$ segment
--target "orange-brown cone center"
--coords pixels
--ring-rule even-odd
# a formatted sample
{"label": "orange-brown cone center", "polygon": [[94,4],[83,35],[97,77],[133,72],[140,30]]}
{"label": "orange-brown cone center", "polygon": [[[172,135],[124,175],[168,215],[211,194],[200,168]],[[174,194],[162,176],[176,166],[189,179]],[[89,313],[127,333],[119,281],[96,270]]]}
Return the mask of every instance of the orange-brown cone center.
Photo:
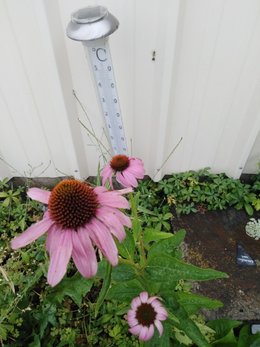
{"label": "orange-brown cone center", "polygon": [[126,169],[129,165],[129,158],[127,156],[123,155],[115,155],[110,162],[110,165],[113,170],[118,171],[122,171]]}
{"label": "orange-brown cone center", "polygon": [[86,183],[75,180],[63,180],[52,190],[49,201],[48,206],[51,218],[61,227],[64,228],[76,229],[83,226],[90,221],[93,216],[95,216],[95,213],[98,206],[97,196],[91,187]]}

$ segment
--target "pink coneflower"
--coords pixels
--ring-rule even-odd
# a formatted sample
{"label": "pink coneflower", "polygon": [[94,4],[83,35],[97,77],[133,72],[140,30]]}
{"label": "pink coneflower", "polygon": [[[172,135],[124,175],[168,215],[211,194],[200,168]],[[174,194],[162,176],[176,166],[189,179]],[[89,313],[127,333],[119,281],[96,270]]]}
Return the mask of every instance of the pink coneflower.
{"label": "pink coneflower", "polygon": [[158,297],[154,296],[149,298],[148,293],[143,291],[139,296],[133,299],[131,303],[131,308],[128,312],[127,316],[127,320],[130,327],[129,331],[134,335],[138,335],[140,340],[145,341],[150,340],[154,333],[154,325],[158,330],[161,337],[163,331],[163,327],[161,321],[166,320],[168,316],[167,312],[158,299]]}
{"label": "pink coneflower", "polygon": [[142,179],[144,176],[144,167],[143,163],[140,159],[119,154],[113,157],[109,163],[104,167],[101,173],[102,179],[102,185],[105,185],[106,181],[109,181],[111,188],[112,186],[112,178],[114,174],[117,180],[122,186],[127,187],[137,187],[138,185],[137,179]]}
{"label": "pink coneflower", "polygon": [[47,232],[46,247],[50,256],[50,261],[47,278],[49,285],[54,286],[59,283],[65,274],[71,256],[77,268],[82,275],[87,278],[93,277],[97,271],[97,262],[94,248],[92,242],[99,248],[110,263],[114,266],[118,264],[118,250],[111,234],[112,234],[121,242],[125,237],[125,233],[124,226],[131,227],[131,223],[130,218],[123,214],[119,209],[124,208],[129,208],[129,202],[121,195],[131,191],[131,189],[127,189],[116,191],[109,191],[104,187],[97,187],[93,189],[86,183],[75,180],[63,180],[50,192],[45,190],[34,188],[29,189],[27,195],[33,199],[48,205],[48,209],[44,214],[43,219],[29,227],[26,231],[12,240],[11,245],[12,249],[17,249],[26,246]]}

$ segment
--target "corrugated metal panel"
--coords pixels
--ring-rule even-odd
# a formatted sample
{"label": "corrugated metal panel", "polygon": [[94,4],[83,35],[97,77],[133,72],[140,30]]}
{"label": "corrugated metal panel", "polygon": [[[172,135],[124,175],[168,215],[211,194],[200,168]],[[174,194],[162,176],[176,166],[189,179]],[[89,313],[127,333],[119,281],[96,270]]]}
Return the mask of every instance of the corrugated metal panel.
{"label": "corrugated metal panel", "polygon": [[[89,5],[102,4],[120,20],[120,28],[109,38],[128,145],[133,154],[143,159],[149,175],[153,177],[178,141],[183,138],[178,148],[155,178],[159,178],[167,173],[210,166],[215,172],[224,171],[238,178],[248,158],[260,127],[260,67],[259,63],[260,57],[260,2],[256,0],[248,2],[241,0],[181,0],[152,0],[132,1],[108,0],[100,1],[40,0],[1,0],[0,5],[0,42],[1,46],[0,67],[0,155],[21,174],[39,176],[59,176],[63,173],[83,177],[96,174],[100,152],[78,121],[79,117],[107,147],[103,124],[90,71],[81,44],[67,39],[65,29],[73,10]],[[0,161],[0,176],[13,176],[13,171]],[[72,93],[74,89],[86,111],[87,117]],[[155,50],[155,60],[151,59]]]}

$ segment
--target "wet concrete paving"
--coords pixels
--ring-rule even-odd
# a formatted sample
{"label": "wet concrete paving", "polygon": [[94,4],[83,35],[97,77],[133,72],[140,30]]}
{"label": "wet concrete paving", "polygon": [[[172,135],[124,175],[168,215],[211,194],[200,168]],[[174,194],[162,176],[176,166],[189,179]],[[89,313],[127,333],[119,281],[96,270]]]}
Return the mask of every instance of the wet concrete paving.
{"label": "wet concrete paving", "polygon": [[[248,215],[243,211],[237,211],[233,209],[229,209],[224,211],[212,211],[203,213],[197,213],[179,217],[175,216],[173,220],[174,231],[183,228],[187,231],[185,249],[185,257],[188,262],[201,267],[206,268],[210,267],[225,272],[229,275],[228,279],[217,280],[205,282],[200,282],[195,285],[194,291],[200,294],[220,300],[224,303],[224,307],[217,310],[204,312],[208,319],[222,318],[226,317],[246,321],[260,321],[260,240],[257,241],[247,235],[245,231],[245,226],[249,219]],[[253,267],[246,267],[236,264],[237,242],[241,244],[249,255],[256,261],[257,266]],[[254,218],[260,218],[260,214]]]}

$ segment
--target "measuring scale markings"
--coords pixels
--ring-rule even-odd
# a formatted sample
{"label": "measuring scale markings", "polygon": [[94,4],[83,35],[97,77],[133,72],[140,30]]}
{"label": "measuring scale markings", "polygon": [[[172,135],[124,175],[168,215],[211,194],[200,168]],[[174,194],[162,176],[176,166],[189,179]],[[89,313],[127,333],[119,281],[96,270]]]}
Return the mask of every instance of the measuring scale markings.
{"label": "measuring scale markings", "polygon": [[88,51],[96,82],[104,117],[107,127],[112,147],[115,154],[127,154],[127,148],[121,115],[121,113],[114,76],[112,62],[107,41],[103,39],[91,46],[85,46]]}

